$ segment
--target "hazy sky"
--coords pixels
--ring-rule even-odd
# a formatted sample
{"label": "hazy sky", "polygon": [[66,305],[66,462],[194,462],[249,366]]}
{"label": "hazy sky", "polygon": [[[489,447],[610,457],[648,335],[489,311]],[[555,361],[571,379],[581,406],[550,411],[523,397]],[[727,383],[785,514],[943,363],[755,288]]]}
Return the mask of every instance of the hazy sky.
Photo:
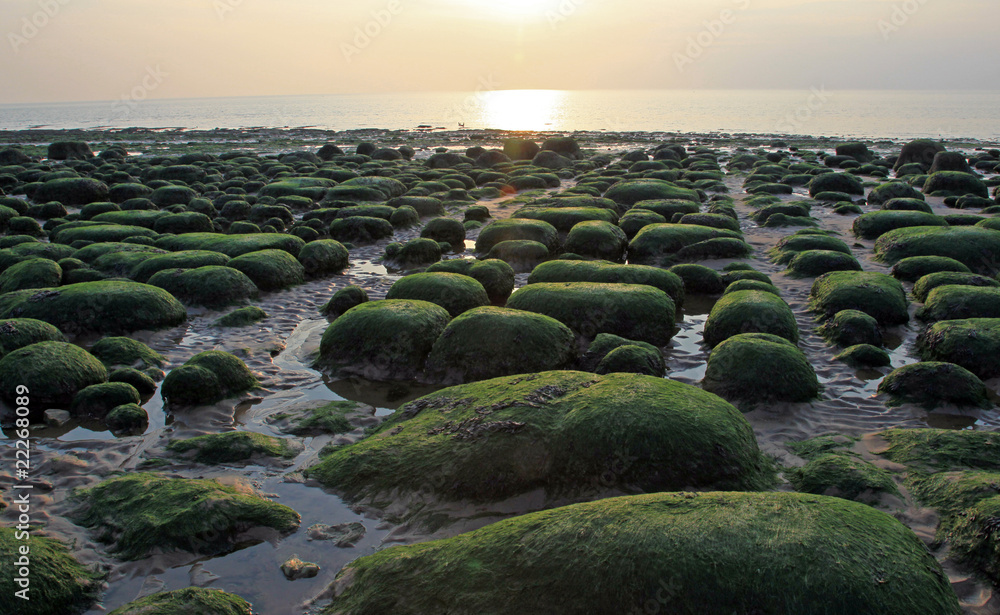
{"label": "hazy sky", "polygon": [[0,79],[0,103],[120,99],[140,90],[148,98],[423,91],[471,91],[481,88],[621,89],[666,88],[984,89],[1000,89],[996,26],[1000,2],[989,0],[0,0],[0,33],[4,33]]}

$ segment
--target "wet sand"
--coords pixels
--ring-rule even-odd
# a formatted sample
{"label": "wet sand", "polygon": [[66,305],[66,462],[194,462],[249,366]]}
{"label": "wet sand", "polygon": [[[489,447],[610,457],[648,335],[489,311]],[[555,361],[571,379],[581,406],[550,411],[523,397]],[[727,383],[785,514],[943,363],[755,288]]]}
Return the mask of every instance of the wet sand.
{"label": "wet sand", "polygon": [[[188,478],[216,477],[246,482],[303,515],[299,531],[283,540],[266,540],[221,557],[205,558],[174,552],[124,564],[108,558],[83,529],[64,519],[70,489],[92,485],[114,473],[141,470],[150,459],[165,458],[164,446],[169,439],[239,429],[277,435],[266,419],[298,403],[345,399],[369,404],[375,417],[440,387],[333,380],[309,366],[327,322],[317,311],[337,289],[353,284],[364,287],[372,299],[383,298],[393,282],[406,273],[387,271],[379,261],[388,240],[351,250],[351,267],[342,274],[263,296],[255,303],[271,316],[260,323],[235,330],[210,326],[223,312],[189,308],[189,320],[178,328],[134,335],[167,357],[170,369],[202,350],[226,350],[240,357],[261,376],[264,388],[206,409],[165,414],[158,391],[145,405],[151,424],[142,436],[117,439],[99,424],[71,424],[35,431],[36,520],[45,524],[45,532],[71,543],[82,561],[109,566],[111,573],[102,606],[89,612],[110,610],[153,591],[197,585],[225,589],[252,601],[255,613],[270,615],[303,612],[299,607],[322,595],[343,564],[385,546],[453,535],[520,512],[554,504],[537,493],[488,507],[441,506],[425,513],[444,513],[452,522],[436,528],[392,524],[394,510],[372,510],[349,505],[335,495],[303,481],[299,470],[312,464],[331,437],[299,438],[306,448],[291,462],[260,465],[197,466],[175,459],[154,470]],[[762,449],[790,467],[805,463],[788,450],[787,443],[826,434],[861,435],[899,426],[962,429],[995,429],[1000,426],[1000,410],[940,409],[930,413],[910,404],[889,409],[875,388],[891,368],[857,371],[833,359],[837,351],[815,333],[815,316],[807,308],[813,278],[793,279],[767,259],[767,251],[796,228],[762,229],[749,219],[752,209],[744,204],[743,173],[725,177],[746,239],[756,250],[745,262],[769,275],[795,314],[802,340],[799,345],[818,374],[823,390],[819,399],[809,404],[782,404],[760,407],[747,414]],[[475,131],[486,138],[470,141],[467,133],[404,133],[368,130],[334,134],[301,129],[289,131],[213,131],[195,134],[185,131],[123,131],[96,136],[46,132],[0,133],[0,142],[41,143],[77,137],[99,144],[125,140],[130,153],[218,152],[241,148],[262,153],[314,148],[324,141],[378,140],[387,146],[412,145],[425,158],[439,145],[459,152],[474,145],[495,146],[504,133]],[[714,301],[692,296],[678,315],[679,332],[665,350],[669,377],[696,386],[703,376],[709,351],[701,342],[701,332]],[[890,268],[872,259],[874,241],[857,240],[849,230],[855,216],[839,216],[827,207],[814,207],[812,215],[820,220],[820,228],[838,231],[866,271],[888,272]],[[589,133],[576,135],[583,148],[605,153],[621,153],[671,138],[667,135]],[[328,543],[308,540],[307,529],[317,523],[330,525],[360,521],[368,532],[354,548],[338,548]],[[1000,613],[989,590],[949,565],[948,571],[968,613]],[[931,542],[936,521],[934,514],[915,506],[903,490],[904,498],[881,505]],[[914,346],[921,322],[891,329],[887,342],[894,368],[917,361]],[[730,151],[736,146],[767,147],[774,137],[690,135],[683,141]],[[287,582],[278,567],[291,556],[321,564],[323,570],[317,578]],[[5,490],[12,484],[13,446],[0,449],[0,484]],[[509,217],[519,208],[507,198],[484,201],[495,218]],[[861,440],[855,449],[867,459],[888,464],[870,453],[879,446],[869,438]],[[831,150],[834,141],[783,139],[789,144]],[[901,143],[881,142],[869,147],[880,153],[898,152]],[[398,231],[391,242],[417,237],[419,229]],[[470,258],[477,231],[468,233],[466,254],[448,257]],[[982,143],[947,143],[948,150],[990,146]],[[935,213],[957,212],[928,197]],[[783,201],[808,198],[803,187]],[[733,260],[701,262],[718,270]],[[986,382],[995,396],[1000,380]],[[518,274],[517,287],[526,283],[527,274]],[[73,340],[87,348],[94,339]],[[361,427],[346,437],[361,437]],[[0,520],[11,521],[9,509]]]}

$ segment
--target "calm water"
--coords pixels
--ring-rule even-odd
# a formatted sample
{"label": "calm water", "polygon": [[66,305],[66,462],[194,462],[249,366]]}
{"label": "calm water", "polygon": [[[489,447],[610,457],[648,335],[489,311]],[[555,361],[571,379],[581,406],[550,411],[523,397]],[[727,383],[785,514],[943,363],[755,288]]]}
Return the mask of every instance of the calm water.
{"label": "calm water", "polygon": [[463,125],[470,129],[493,128],[511,130],[716,132],[883,138],[931,137],[1000,140],[1000,91],[833,91],[815,90],[774,90],[558,91],[554,90],[484,91],[468,93],[432,93],[185,99],[0,106],[0,129],[134,127],[203,129],[265,127],[313,127],[336,130],[369,128],[414,129],[423,124],[453,130]]}

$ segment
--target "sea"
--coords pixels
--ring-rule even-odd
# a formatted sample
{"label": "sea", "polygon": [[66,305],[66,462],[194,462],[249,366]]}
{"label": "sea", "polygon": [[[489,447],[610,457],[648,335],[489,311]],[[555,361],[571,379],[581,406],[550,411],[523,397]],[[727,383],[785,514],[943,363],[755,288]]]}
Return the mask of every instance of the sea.
{"label": "sea", "polygon": [[628,91],[494,90],[483,87],[480,91],[354,95],[329,95],[180,99],[140,99],[141,92],[115,101],[0,105],[0,130],[51,129],[181,128],[195,130],[259,128],[314,128],[339,131],[362,129],[488,129],[567,132],[582,131],[801,135],[877,139],[934,138],[1000,141],[1000,90],[938,91],[829,90],[822,86],[803,90],[650,90]]}

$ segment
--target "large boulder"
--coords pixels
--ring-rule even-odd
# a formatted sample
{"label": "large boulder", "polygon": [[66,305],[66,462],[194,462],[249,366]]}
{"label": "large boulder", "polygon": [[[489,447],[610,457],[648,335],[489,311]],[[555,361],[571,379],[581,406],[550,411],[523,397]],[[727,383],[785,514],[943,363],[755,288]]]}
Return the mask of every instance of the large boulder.
{"label": "large boulder", "polygon": [[447,310],[452,317],[456,317],[470,309],[490,305],[490,301],[484,287],[475,279],[465,275],[450,273],[419,273],[402,278],[394,283],[386,295],[386,299],[415,300],[437,304]]}
{"label": "large boulder", "polygon": [[490,300],[494,305],[503,306],[513,291],[515,282],[515,272],[509,264],[501,260],[495,259],[489,259],[477,261],[466,259],[452,259],[436,263],[427,268],[426,273],[443,272],[461,274],[471,277],[482,284]]}
{"label": "large boulder", "polygon": [[956,364],[965,368],[984,380],[1000,376],[1000,318],[978,318],[936,322],[925,329],[919,336],[917,345],[921,357],[926,361],[942,361]]}
{"label": "large boulder", "polygon": [[[75,558],[72,551],[62,542],[39,534],[33,529],[30,534],[16,529],[12,523],[10,527],[0,527],[0,557],[5,563],[6,574],[0,575],[0,592],[4,594],[5,612],[18,615],[50,615],[54,613],[77,613],[85,611],[92,607],[99,597],[102,589],[102,575],[94,568],[86,566]],[[25,586],[20,583],[17,578],[24,579]]]}
{"label": "large boulder", "polygon": [[240,271],[250,278],[259,289],[266,291],[274,291],[303,283],[305,278],[305,268],[297,259],[284,250],[270,249],[244,254],[233,259],[226,265]]}
{"label": "large boulder", "polygon": [[770,292],[751,290],[743,290],[725,294],[712,308],[704,327],[704,338],[706,343],[713,347],[735,335],[745,333],[764,333],[776,335],[794,343],[798,343],[799,335],[796,320],[789,306],[778,296]]}
{"label": "large boulder", "polygon": [[655,267],[639,265],[624,265],[606,261],[586,261],[554,260],[540,265],[534,269],[528,279],[528,284],[564,282],[582,282],[628,284],[641,284],[655,287],[667,293],[678,307],[683,304],[685,296],[684,281],[675,273]]}
{"label": "large boulder", "polygon": [[678,199],[690,201],[697,204],[702,200],[699,194],[694,190],[683,188],[669,181],[652,179],[622,180],[610,188],[604,196],[625,207],[630,207],[642,201],[651,200]]}
{"label": "large boulder", "polygon": [[910,164],[917,164],[922,166],[925,172],[929,169],[932,164],[937,153],[945,151],[944,146],[937,142],[926,139],[919,139],[910,142],[904,145],[894,167],[894,171],[898,171],[903,167]]}
{"label": "large boulder", "polygon": [[94,157],[94,153],[90,147],[86,142],[70,141],[52,142],[48,147],[47,156],[50,160],[62,161],[67,160],[88,160]]}
{"label": "large boulder", "polygon": [[853,175],[848,173],[824,173],[814,177],[809,184],[809,193],[812,198],[823,192],[837,192],[852,195],[864,196],[865,192],[864,187],[860,179]]}
{"label": "large boulder", "polygon": [[67,207],[81,206],[86,204],[107,201],[109,197],[109,188],[105,183],[95,179],[87,178],[65,178],[50,180],[40,185],[33,195],[33,200],[37,203],[44,203],[56,201]]}
{"label": "large boulder", "polygon": [[[912,293],[914,299],[920,302],[925,302],[930,293],[938,287],[951,285],[1000,288],[1000,282],[994,278],[967,272],[939,271],[924,275],[916,281]],[[915,258],[943,258],[941,257],[911,257]],[[901,263],[911,259],[904,259]]]}
{"label": "large boulder", "polygon": [[985,384],[974,374],[962,367],[951,363],[941,362],[922,362],[901,367],[886,376],[879,385],[878,392],[888,394],[890,398],[889,406],[904,403],[914,403],[929,409],[945,404],[964,406],[989,407],[988,390]]}
{"label": "large boulder", "polygon": [[252,605],[239,596],[227,593],[219,589],[209,589],[197,587],[190,587],[183,589],[156,593],[140,598],[114,610],[109,615],[168,615],[186,613],[201,615],[252,615]]}
{"label": "large boulder", "polygon": [[1000,232],[980,227],[913,227],[893,230],[881,236],[875,244],[875,254],[878,259],[889,264],[893,264],[905,258],[916,256],[939,256],[948,257],[963,263],[974,272],[994,276],[1000,269],[1000,260],[996,257],[1000,252]]}
{"label": "large boulder", "polygon": [[159,271],[149,278],[148,285],[163,289],[178,299],[192,305],[199,305],[211,308],[220,308],[235,304],[242,304],[259,296],[259,289],[247,275],[237,269],[225,266],[208,265],[191,269],[174,268]]}
{"label": "large boulder", "polygon": [[506,219],[493,222],[482,229],[476,243],[475,249],[477,253],[488,253],[497,244],[504,241],[524,240],[535,241],[542,244],[551,252],[558,248],[558,230],[550,224],[541,220],[519,219]]}
{"label": "large boulder", "polygon": [[900,282],[884,273],[845,271],[826,274],[817,278],[811,290],[811,307],[823,317],[829,317],[844,310],[858,310],[875,318],[880,324],[888,326],[907,323],[909,319],[907,295]]}
{"label": "large boulder", "polygon": [[926,321],[951,320],[978,318],[1000,318],[1000,288],[989,286],[946,285],[935,288],[926,297],[924,306],[916,312],[917,317]]}
{"label": "large boulder", "polygon": [[793,344],[784,338],[764,333],[745,333],[730,337],[716,346],[709,358],[703,383],[704,388],[729,400],[753,404],[761,402],[807,402],[818,396],[820,387],[816,374],[805,355]]}
{"label": "large boulder", "polygon": [[30,408],[34,411],[54,407],[68,407],[77,393],[88,386],[105,382],[108,375],[106,368],[98,359],[78,346],[60,341],[43,341],[23,347],[8,353],[0,361],[0,397],[11,404],[19,397],[27,396],[31,403]]}
{"label": "large boulder", "polygon": [[729,230],[690,224],[651,224],[641,229],[629,244],[629,261],[635,263],[656,266],[673,263],[681,259],[681,250],[697,244],[720,238],[742,240],[742,234]]}
{"label": "large boulder", "polygon": [[911,227],[929,227],[934,226],[947,227],[948,223],[943,217],[920,211],[896,210],[884,210],[866,213],[856,218],[853,224],[853,232],[859,237],[865,239],[876,239],[893,230]]}
{"label": "large boulder", "polygon": [[989,198],[988,188],[984,181],[974,175],[957,171],[939,171],[929,176],[923,187],[923,192],[929,195],[947,197],[961,197],[967,195],[971,195],[983,198]]}
{"label": "large boulder", "polygon": [[164,379],[160,393],[168,406],[194,406],[211,404],[258,387],[259,383],[256,377],[241,359],[229,353],[221,351],[204,351],[193,356],[181,366],[170,371]]}

